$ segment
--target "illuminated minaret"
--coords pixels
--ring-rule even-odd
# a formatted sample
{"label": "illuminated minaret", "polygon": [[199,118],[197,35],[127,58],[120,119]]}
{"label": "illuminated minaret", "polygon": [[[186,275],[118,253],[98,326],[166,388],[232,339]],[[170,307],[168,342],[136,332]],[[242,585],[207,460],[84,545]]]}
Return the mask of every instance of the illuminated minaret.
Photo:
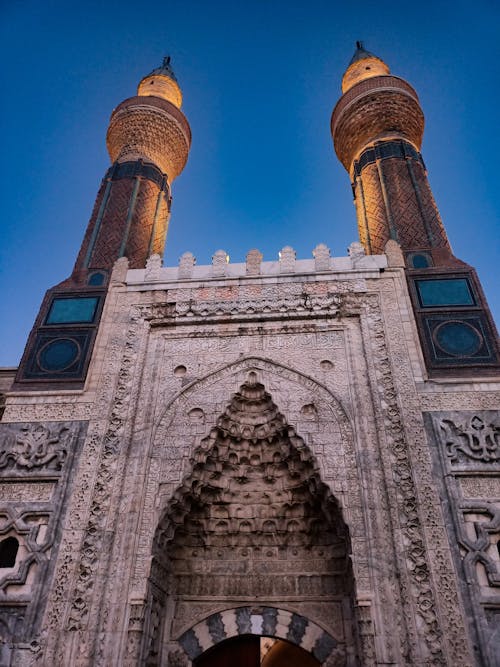
{"label": "illuminated minaret", "polygon": [[107,147],[112,163],[101,185],[83,243],[75,265],[74,278],[79,279],[90,271],[110,268],[118,257],[127,256],[131,268],[144,268],[147,257],[154,253],[162,254],[169,220],[171,199],[170,188],[173,181],[182,171],[188,158],[191,136],[189,124],[181,110],[182,94],[170,64],[170,58],[166,57],[161,66],[142,79],[138,87],[137,96],[125,100],[112,113],[107,134]]}
{"label": "illuminated minaret", "polygon": [[350,175],[356,209],[360,239],[368,254],[382,254],[389,240],[398,242],[403,252],[408,284],[428,372],[433,376],[482,375],[498,372],[499,352],[496,331],[479,281],[473,268],[454,256],[428,181],[426,169],[420,151],[424,126],[424,119],[417,93],[406,81],[393,75],[384,61],[364,49],[361,42],[357,42],[357,48],[342,78],[342,96],[332,112],[331,129],[336,154]]}
{"label": "illuminated minaret", "polygon": [[81,387],[85,380],[100,319],[112,267],[118,258],[127,257],[129,268],[144,268],[149,255],[163,253],[170,213],[172,182],[182,171],[187,161],[191,139],[190,126],[181,110],[182,94],[170,64],[170,57],[165,57],[161,66],[140,80],[136,96],[124,100],[112,113],[107,134],[107,147],[112,163],[101,184],[83,242],[71,276],[47,292],[25,349],[14,385],[19,389],[44,389]]}
{"label": "illuminated minaret", "polygon": [[366,51],[358,41],[356,51],[342,79],[342,95],[332,114],[331,129],[336,153],[351,178],[357,214],[360,238],[368,254],[382,253],[388,239],[396,240],[404,251],[426,250],[438,258],[450,256],[451,249],[428,182],[425,166],[420,151],[424,126],[424,119],[416,91],[406,81],[391,74],[388,66],[381,59]]}

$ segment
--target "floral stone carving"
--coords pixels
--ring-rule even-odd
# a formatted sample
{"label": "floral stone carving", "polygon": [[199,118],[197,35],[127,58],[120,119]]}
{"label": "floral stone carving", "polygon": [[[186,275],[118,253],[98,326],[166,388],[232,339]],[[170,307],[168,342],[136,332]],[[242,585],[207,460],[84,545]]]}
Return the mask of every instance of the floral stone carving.
{"label": "floral stone carving", "polygon": [[17,432],[11,429],[6,429],[0,447],[0,469],[6,469],[19,468],[28,470],[44,468],[55,470],[61,470],[67,455],[67,445],[69,429],[65,426],[52,430],[42,424],[34,424],[32,425],[23,425]]}

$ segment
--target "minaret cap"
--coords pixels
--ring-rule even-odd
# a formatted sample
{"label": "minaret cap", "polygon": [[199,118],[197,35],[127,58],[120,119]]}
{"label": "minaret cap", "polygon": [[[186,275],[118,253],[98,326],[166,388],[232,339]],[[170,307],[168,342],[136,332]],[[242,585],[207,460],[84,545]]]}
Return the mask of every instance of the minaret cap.
{"label": "minaret cap", "polygon": [[364,49],[362,42],[356,41],[356,50],[342,79],[342,93],[346,92],[356,84],[364,80],[377,76],[390,75],[390,70],[384,61]]}
{"label": "minaret cap", "polygon": [[182,93],[171,65],[171,60],[170,56],[165,56],[161,66],[155,69],[140,81],[138,88],[138,96],[155,96],[166,100],[170,102],[180,109],[182,104]]}

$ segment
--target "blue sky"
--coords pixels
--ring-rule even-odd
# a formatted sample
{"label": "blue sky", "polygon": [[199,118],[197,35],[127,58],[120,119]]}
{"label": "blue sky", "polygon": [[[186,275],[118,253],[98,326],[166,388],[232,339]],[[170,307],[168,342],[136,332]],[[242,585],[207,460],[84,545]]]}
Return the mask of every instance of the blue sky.
{"label": "blue sky", "polygon": [[499,153],[498,112],[499,107],[500,5],[493,0],[442,2],[280,2],[276,0],[247,2],[99,2],[28,1],[0,1],[0,33],[2,104],[0,108],[3,148],[1,171],[2,239],[0,246],[0,282],[2,289],[0,366],[16,365],[46,289],[70,275],[100,182],[109,163],[104,140],[111,110],[134,93],[140,78],[159,64],[164,54],[170,54],[184,95],[183,109],[192,127],[193,143],[187,167],[173,185],[173,205],[164,263],[173,266],[184,251],[193,251],[199,264],[210,263],[213,252],[222,247],[234,261],[243,261],[248,250],[257,246],[270,261],[284,245],[293,245],[299,258],[308,258],[317,242],[328,243],[334,255],[344,255],[350,242],[357,239],[356,219],[348,177],[334,154],[329,129],[330,114],[340,95],[340,81],[358,39],[387,62],[393,73],[407,79],[418,92],[427,120],[422,151],[432,188],[456,255],[476,267],[497,321],[500,314],[498,281],[500,204],[496,158]]}

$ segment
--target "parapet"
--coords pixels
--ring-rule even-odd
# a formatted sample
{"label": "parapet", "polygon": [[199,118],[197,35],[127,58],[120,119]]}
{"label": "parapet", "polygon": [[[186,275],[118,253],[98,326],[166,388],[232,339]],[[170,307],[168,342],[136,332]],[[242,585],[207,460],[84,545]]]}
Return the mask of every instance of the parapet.
{"label": "parapet", "polygon": [[217,250],[212,256],[212,265],[196,265],[196,259],[192,253],[186,252],[180,257],[178,267],[162,267],[160,255],[151,256],[145,269],[131,269],[127,271],[126,282],[129,287],[142,287],[146,284],[150,287],[166,283],[193,281],[226,281],[237,280],[284,279],[302,276],[323,276],[328,273],[343,279],[376,276],[388,266],[387,255],[365,255],[362,245],[354,241],[349,247],[348,255],[339,257],[331,256],[330,249],[324,244],[318,244],[312,252],[313,259],[297,259],[293,248],[286,246],[280,251],[276,260],[270,261],[262,261],[262,254],[254,248],[247,253],[246,262],[232,263],[228,254],[223,250]]}

